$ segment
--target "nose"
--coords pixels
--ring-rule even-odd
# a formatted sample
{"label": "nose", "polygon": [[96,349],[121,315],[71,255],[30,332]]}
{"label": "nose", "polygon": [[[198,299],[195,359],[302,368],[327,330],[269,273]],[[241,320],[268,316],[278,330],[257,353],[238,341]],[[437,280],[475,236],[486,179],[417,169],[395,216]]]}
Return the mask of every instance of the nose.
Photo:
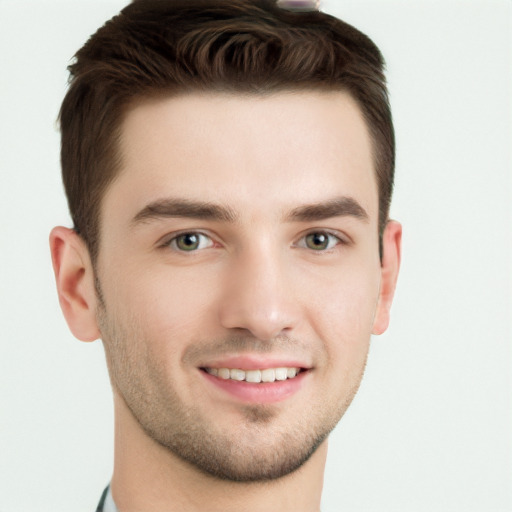
{"label": "nose", "polygon": [[262,341],[270,341],[281,335],[290,335],[292,330],[297,327],[300,320],[300,308],[297,298],[294,293],[293,281],[289,267],[275,251],[259,249],[251,255],[246,254],[240,255],[236,260],[231,262],[220,303],[220,324],[227,329],[249,332],[255,338]]}

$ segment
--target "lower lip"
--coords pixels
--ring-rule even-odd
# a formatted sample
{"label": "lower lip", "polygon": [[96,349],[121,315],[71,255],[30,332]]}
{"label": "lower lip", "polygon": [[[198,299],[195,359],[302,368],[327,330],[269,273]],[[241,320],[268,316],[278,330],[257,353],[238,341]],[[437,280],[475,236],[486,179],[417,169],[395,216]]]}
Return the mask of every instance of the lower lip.
{"label": "lower lip", "polygon": [[249,383],[245,381],[238,381],[230,379],[222,379],[214,376],[202,370],[200,370],[209,383],[210,383],[232,396],[242,401],[252,403],[270,403],[282,401],[290,397],[299,391],[303,384],[308,371],[302,371],[295,378],[282,381],[277,381],[269,383]]}

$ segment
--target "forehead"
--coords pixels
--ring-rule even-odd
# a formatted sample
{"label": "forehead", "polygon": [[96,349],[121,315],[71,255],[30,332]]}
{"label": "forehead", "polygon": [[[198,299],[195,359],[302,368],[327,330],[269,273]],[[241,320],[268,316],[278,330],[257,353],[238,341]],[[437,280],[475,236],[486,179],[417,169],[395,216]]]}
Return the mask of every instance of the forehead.
{"label": "forehead", "polygon": [[256,214],[264,212],[277,215],[302,203],[317,202],[341,195],[356,197],[372,218],[377,216],[377,191],[371,142],[367,127],[357,104],[346,92],[302,92],[282,92],[269,95],[233,95],[217,93],[198,93],[141,101],[128,111],[122,126],[120,145],[122,164],[120,173],[105,195],[103,207],[110,215],[129,215],[155,200],[171,197],[225,204],[235,211]]}

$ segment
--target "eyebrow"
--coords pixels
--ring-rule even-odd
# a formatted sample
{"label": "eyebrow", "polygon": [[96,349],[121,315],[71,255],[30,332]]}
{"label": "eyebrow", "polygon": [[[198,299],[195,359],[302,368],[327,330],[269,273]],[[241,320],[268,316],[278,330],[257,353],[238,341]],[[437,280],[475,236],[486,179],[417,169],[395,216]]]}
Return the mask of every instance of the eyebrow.
{"label": "eyebrow", "polygon": [[366,211],[354,198],[346,196],[342,196],[324,202],[301,206],[294,209],[286,216],[286,220],[304,222],[322,220],[334,217],[352,217],[367,222],[369,217]]}
{"label": "eyebrow", "polygon": [[[167,198],[154,201],[150,203],[137,213],[132,220],[133,225],[164,218],[187,218],[228,222],[233,223],[239,220],[239,215],[231,208],[213,203],[174,198]],[[285,217],[285,221],[298,222],[308,222],[343,216],[352,217],[364,221],[368,221],[369,217],[364,208],[352,197],[342,196],[327,201],[299,206],[290,211]]]}
{"label": "eyebrow", "polygon": [[168,198],[154,201],[150,203],[137,213],[131,223],[135,225],[152,219],[169,218],[186,218],[203,219],[228,222],[235,222],[239,216],[231,209],[227,207],[211,203],[181,199],[176,199]]}

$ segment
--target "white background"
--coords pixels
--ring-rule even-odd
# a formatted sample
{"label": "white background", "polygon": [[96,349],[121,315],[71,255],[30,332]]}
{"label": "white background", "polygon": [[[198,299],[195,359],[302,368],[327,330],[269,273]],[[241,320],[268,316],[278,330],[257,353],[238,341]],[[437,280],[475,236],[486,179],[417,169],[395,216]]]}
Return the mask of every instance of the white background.
{"label": "white background", "polygon": [[[512,4],[509,0],[461,1],[324,0],[324,8],[369,34],[381,48],[387,60],[398,147],[396,190],[392,213],[404,226],[403,264],[389,333],[373,340],[368,367],[359,395],[331,438],[322,510],[326,512],[499,512],[512,511],[512,234],[512,28]],[[68,331],[58,306],[46,240],[52,225],[70,225],[59,170],[59,136],[54,122],[65,91],[68,61],[89,35],[126,3],[118,1],[62,1],[34,2],[0,0],[0,512],[92,512],[111,472],[113,427],[111,395],[100,342],[86,344],[76,341]]]}

